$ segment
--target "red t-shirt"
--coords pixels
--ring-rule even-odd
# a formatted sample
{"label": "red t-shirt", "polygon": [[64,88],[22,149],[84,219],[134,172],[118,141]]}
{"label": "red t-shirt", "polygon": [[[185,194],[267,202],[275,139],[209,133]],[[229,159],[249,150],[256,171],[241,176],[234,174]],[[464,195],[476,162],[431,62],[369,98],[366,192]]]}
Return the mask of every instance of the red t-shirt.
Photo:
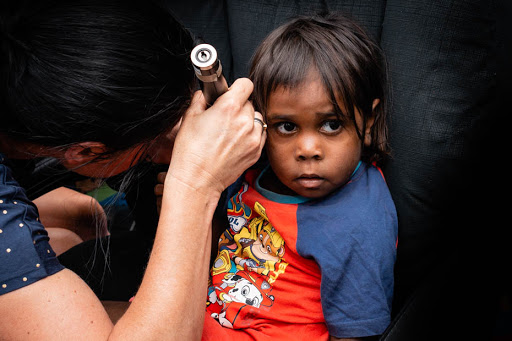
{"label": "red t-shirt", "polygon": [[[383,331],[389,322],[396,235],[396,216],[375,231],[365,232],[358,219],[355,225],[349,221],[358,215],[353,208],[355,202],[368,201],[364,188],[367,183],[368,167],[362,167],[361,171],[356,174],[352,183],[325,200],[303,202],[303,198],[287,197],[283,200],[269,199],[255,190],[258,172],[248,172],[240,189],[229,201],[227,210],[230,227],[219,239],[219,252],[211,270],[203,335],[203,340],[327,340],[330,334],[339,333],[342,337],[376,335]],[[364,255],[358,249],[370,239],[376,238],[378,244],[364,245]],[[327,276],[321,277],[321,266],[328,266]],[[384,183],[381,175],[372,171],[372,177]],[[351,219],[340,217],[343,212],[350,214]],[[354,257],[354,250],[363,257]],[[361,235],[364,240],[354,243]],[[365,222],[368,214],[362,211]],[[382,249],[390,255],[383,256]],[[370,289],[359,288],[360,284]],[[373,255],[373,248],[378,251]]]}

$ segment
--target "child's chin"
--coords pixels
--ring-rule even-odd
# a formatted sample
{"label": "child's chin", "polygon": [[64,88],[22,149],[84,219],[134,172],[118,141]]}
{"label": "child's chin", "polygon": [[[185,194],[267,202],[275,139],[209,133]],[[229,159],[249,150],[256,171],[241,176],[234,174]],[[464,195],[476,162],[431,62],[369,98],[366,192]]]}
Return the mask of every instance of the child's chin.
{"label": "child's chin", "polygon": [[337,191],[340,188],[310,188],[306,189],[301,189],[296,191],[297,195],[307,198],[312,199],[316,199],[323,198]]}
{"label": "child's chin", "polygon": [[308,190],[304,190],[297,192],[298,195],[307,198],[312,199],[316,199],[324,197],[330,193],[330,191],[328,191],[317,189],[306,189]]}

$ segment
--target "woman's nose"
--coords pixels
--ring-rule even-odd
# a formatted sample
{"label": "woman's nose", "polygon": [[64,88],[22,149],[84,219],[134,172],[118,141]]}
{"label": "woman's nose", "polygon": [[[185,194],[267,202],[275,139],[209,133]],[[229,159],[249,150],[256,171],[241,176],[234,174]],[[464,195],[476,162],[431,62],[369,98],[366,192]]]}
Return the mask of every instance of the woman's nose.
{"label": "woman's nose", "polygon": [[311,133],[303,133],[297,138],[296,155],[296,160],[319,160],[323,159],[324,155],[322,145],[320,138],[315,135],[317,134]]}

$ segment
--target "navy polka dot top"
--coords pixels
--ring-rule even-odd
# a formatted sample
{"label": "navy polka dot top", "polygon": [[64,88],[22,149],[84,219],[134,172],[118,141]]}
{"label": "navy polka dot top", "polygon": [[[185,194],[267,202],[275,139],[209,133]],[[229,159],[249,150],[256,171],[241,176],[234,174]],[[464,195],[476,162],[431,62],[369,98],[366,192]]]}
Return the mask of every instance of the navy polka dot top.
{"label": "navy polka dot top", "polygon": [[6,164],[4,156],[0,153],[0,295],[21,288],[62,270],[63,266],[59,262],[49,244],[49,239],[46,231],[39,220],[37,208],[27,197],[23,188],[14,180],[11,170]]}

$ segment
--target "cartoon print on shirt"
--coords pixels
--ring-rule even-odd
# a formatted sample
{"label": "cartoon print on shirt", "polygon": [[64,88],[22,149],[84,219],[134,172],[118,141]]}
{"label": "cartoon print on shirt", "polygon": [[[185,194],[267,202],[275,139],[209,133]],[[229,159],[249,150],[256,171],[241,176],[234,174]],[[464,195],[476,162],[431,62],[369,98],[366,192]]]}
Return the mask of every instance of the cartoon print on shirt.
{"label": "cartoon print on shirt", "polygon": [[279,233],[272,225],[262,204],[258,202],[254,203],[253,209],[242,202],[242,198],[249,188],[245,182],[241,189],[228,203],[228,218],[231,226],[219,237],[219,251],[211,270],[211,279],[209,284],[207,304],[209,313],[223,326],[232,328],[237,317],[242,309],[259,309],[263,307],[271,307],[274,301],[274,296],[270,294],[272,285],[285,270],[288,264],[284,259],[285,253],[285,241]]}
{"label": "cartoon print on shirt", "polygon": [[254,238],[256,239],[242,237],[246,231],[244,231],[235,236],[235,240],[240,245],[241,251],[241,257],[239,256],[240,252],[231,259],[242,269],[245,269],[256,272],[260,274],[268,275],[270,271],[274,271],[276,268],[276,263],[278,263],[284,255],[285,251],[284,245],[284,241],[280,234],[276,231],[268,221],[263,221],[259,229],[252,229],[252,231],[259,231]]}
{"label": "cartoon print on shirt", "polygon": [[219,253],[223,250],[227,250],[230,252],[234,252],[237,247],[233,239],[233,236],[240,232],[240,231],[247,223],[253,211],[242,201],[242,197],[248,188],[248,184],[244,183],[240,191],[233,197],[229,201],[227,206],[229,226],[230,225],[229,229],[225,230],[220,237],[218,242],[219,248]]}
{"label": "cartoon print on shirt", "polygon": [[[208,299],[210,304],[215,305],[217,309],[210,309],[210,314],[213,318],[217,319],[222,326],[232,328],[238,314],[237,312],[247,306],[258,308],[264,306],[271,307],[275,298],[269,293],[272,289],[271,285],[262,277],[244,271],[240,271],[235,274],[231,273],[224,276],[221,283],[210,288]],[[235,309],[228,309],[232,305],[236,306]]]}
{"label": "cartoon print on shirt", "polygon": [[281,235],[273,227],[269,221],[264,208],[258,201],[254,205],[255,214],[251,216],[249,221],[233,238],[235,245],[231,244],[231,251],[236,244],[236,250],[231,253],[231,258],[239,270],[246,270],[256,272],[259,274],[267,275],[276,270],[276,264],[280,262],[285,253],[285,242]]}
{"label": "cartoon print on shirt", "polygon": [[232,236],[237,233],[244,227],[251,216],[252,212],[251,208],[246,205],[242,200],[243,195],[248,189],[248,184],[244,183],[241,190],[237,194],[236,196],[232,197],[228,203],[227,209],[228,213],[228,218],[230,226],[229,232]]}

